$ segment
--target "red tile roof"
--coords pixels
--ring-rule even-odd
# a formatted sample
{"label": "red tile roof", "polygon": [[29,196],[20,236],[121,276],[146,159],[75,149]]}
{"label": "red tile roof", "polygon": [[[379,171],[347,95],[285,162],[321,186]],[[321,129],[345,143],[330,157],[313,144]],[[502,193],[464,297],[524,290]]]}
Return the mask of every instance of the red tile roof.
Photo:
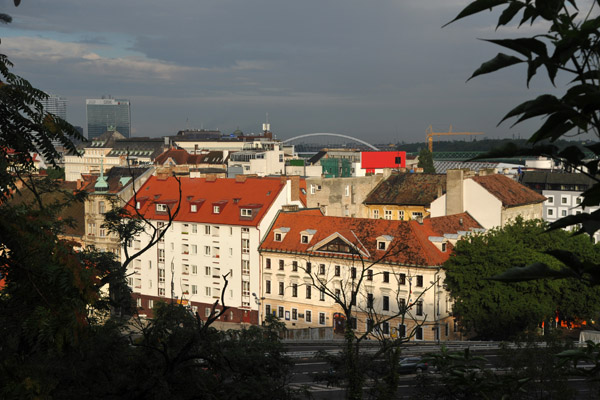
{"label": "red tile roof", "polygon": [[[428,238],[432,236],[442,236],[447,233],[455,233],[481,227],[467,212],[451,216],[425,219],[422,224],[416,221],[404,221],[334,217],[324,216],[315,210],[301,210],[294,212],[281,212],[260,246],[261,251],[292,253],[315,257],[319,256],[349,258],[353,256],[348,254],[318,251],[313,246],[337,233],[365,254],[367,259],[374,261],[384,256],[385,251],[377,250],[377,238],[386,235],[392,236],[391,251],[381,262],[406,265],[427,266],[440,265],[448,259],[452,246],[448,246],[448,252],[442,252]],[[308,243],[301,243],[301,233],[309,230],[317,231]],[[281,228],[289,228],[281,241],[275,241],[274,231]]]}
{"label": "red tile roof", "polygon": [[472,179],[501,201],[503,206],[508,207],[512,207],[530,204],[540,203],[546,200],[546,197],[503,175],[497,174],[491,174],[493,175],[477,176],[472,177]]}
{"label": "red tile roof", "polygon": [[[174,220],[179,221],[234,225],[257,226],[285,185],[280,179],[247,178],[244,181],[226,178],[214,179],[181,177],[181,204],[179,212]],[[173,177],[162,179],[153,176],[141,187],[137,194],[137,199],[141,207],[139,211],[148,220],[168,220],[167,212],[160,212],[156,210],[156,204],[165,204],[174,211],[177,205],[179,197],[179,188],[177,180]],[[252,210],[251,216],[241,217],[241,208],[247,208]],[[130,208],[135,206],[133,198],[127,203]],[[220,207],[220,213],[212,212],[215,205]],[[196,206],[197,212],[192,212],[192,205]]]}

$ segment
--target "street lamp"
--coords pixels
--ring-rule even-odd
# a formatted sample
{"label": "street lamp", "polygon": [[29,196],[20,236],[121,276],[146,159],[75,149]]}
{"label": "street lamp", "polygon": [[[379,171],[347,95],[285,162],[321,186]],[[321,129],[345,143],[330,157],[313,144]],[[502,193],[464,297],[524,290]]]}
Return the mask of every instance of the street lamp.
{"label": "street lamp", "polygon": [[258,319],[259,325],[262,325],[261,320],[261,298],[260,300],[254,291],[252,294],[254,297],[256,303],[258,307]]}

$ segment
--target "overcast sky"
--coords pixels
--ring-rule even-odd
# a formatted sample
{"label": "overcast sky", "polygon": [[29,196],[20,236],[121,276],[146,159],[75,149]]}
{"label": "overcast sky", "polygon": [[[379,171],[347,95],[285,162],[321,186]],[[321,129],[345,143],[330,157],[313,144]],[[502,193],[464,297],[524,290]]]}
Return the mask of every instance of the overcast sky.
{"label": "overcast sky", "polygon": [[229,134],[238,127],[246,133],[259,132],[268,112],[272,130],[281,139],[314,132],[333,132],[354,136],[373,143],[425,141],[425,129],[431,124],[436,131],[446,131],[451,124],[454,131],[482,131],[487,138],[530,136],[534,125],[495,126],[510,108],[549,89],[545,79],[535,78],[530,89],[526,90],[524,66],[466,81],[473,71],[501,49],[476,39],[513,36],[513,28],[494,30],[497,13],[485,13],[441,28],[465,7],[467,0],[301,0],[124,0],[25,0],[15,9],[12,0],[0,0],[0,11],[12,15],[13,23],[0,26],[1,50],[15,65],[13,71],[29,80],[35,87],[68,98],[68,122],[85,127],[85,99],[110,95],[131,100],[132,135],[156,137],[173,134],[184,128],[218,129]]}

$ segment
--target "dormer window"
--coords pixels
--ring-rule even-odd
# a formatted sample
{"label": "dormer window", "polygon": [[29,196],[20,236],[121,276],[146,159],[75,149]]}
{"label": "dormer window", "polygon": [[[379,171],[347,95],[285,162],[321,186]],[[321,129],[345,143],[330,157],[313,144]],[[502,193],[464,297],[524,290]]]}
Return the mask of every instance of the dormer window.
{"label": "dormer window", "polygon": [[447,247],[447,243],[443,242],[445,243],[442,243],[441,247],[441,251],[444,252],[446,252]]}
{"label": "dormer window", "polygon": [[377,249],[380,250],[386,250],[387,245],[385,241],[378,241],[377,244]]}
{"label": "dormer window", "polygon": [[275,241],[280,242],[282,241],[282,234],[280,233],[275,233],[274,238]]}
{"label": "dormer window", "polygon": [[290,231],[290,228],[288,227],[281,227],[274,230],[274,241],[279,242],[280,242],[284,239],[286,234]]}
{"label": "dormer window", "polygon": [[160,204],[156,204],[156,211],[159,212],[166,212],[167,210],[167,206],[166,204],[162,204],[158,203]]}
{"label": "dormer window", "polygon": [[215,214],[219,214],[221,210],[220,206],[216,205],[214,206],[213,207],[213,213]]}
{"label": "dormer window", "polygon": [[252,215],[252,210],[248,208],[242,208],[240,211],[240,215],[243,217],[251,217]]}
{"label": "dormer window", "polygon": [[195,213],[197,212],[197,205],[195,204],[191,204],[190,207],[190,212]]}
{"label": "dormer window", "polygon": [[301,235],[301,243],[306,244],[309,242],[309,239],[308,235]]}
{"label": "dormer window", "polygon": [[377,250],[385,251],[389,249],[389,246],[393,239],[393,237],[388,235],[382,235],[376,239],[377,243]]}

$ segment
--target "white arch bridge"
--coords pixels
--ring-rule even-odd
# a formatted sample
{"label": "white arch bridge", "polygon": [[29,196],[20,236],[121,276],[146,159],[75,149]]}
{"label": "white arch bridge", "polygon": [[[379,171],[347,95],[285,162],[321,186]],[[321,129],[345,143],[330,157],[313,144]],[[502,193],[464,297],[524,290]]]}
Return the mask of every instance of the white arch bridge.
{"label": "white arch bridge", "polygon": [[367,146],[376,151],[379,151],[379,149],[363,140],[353,137],[346,135],[335,133],[308,133],[310,134],[305,134],[293,137],[285,140],[281,143],[287,143],[299,139],[308,137],[319,136],[329,136],[340,137],[352,140],[358,142]]}

